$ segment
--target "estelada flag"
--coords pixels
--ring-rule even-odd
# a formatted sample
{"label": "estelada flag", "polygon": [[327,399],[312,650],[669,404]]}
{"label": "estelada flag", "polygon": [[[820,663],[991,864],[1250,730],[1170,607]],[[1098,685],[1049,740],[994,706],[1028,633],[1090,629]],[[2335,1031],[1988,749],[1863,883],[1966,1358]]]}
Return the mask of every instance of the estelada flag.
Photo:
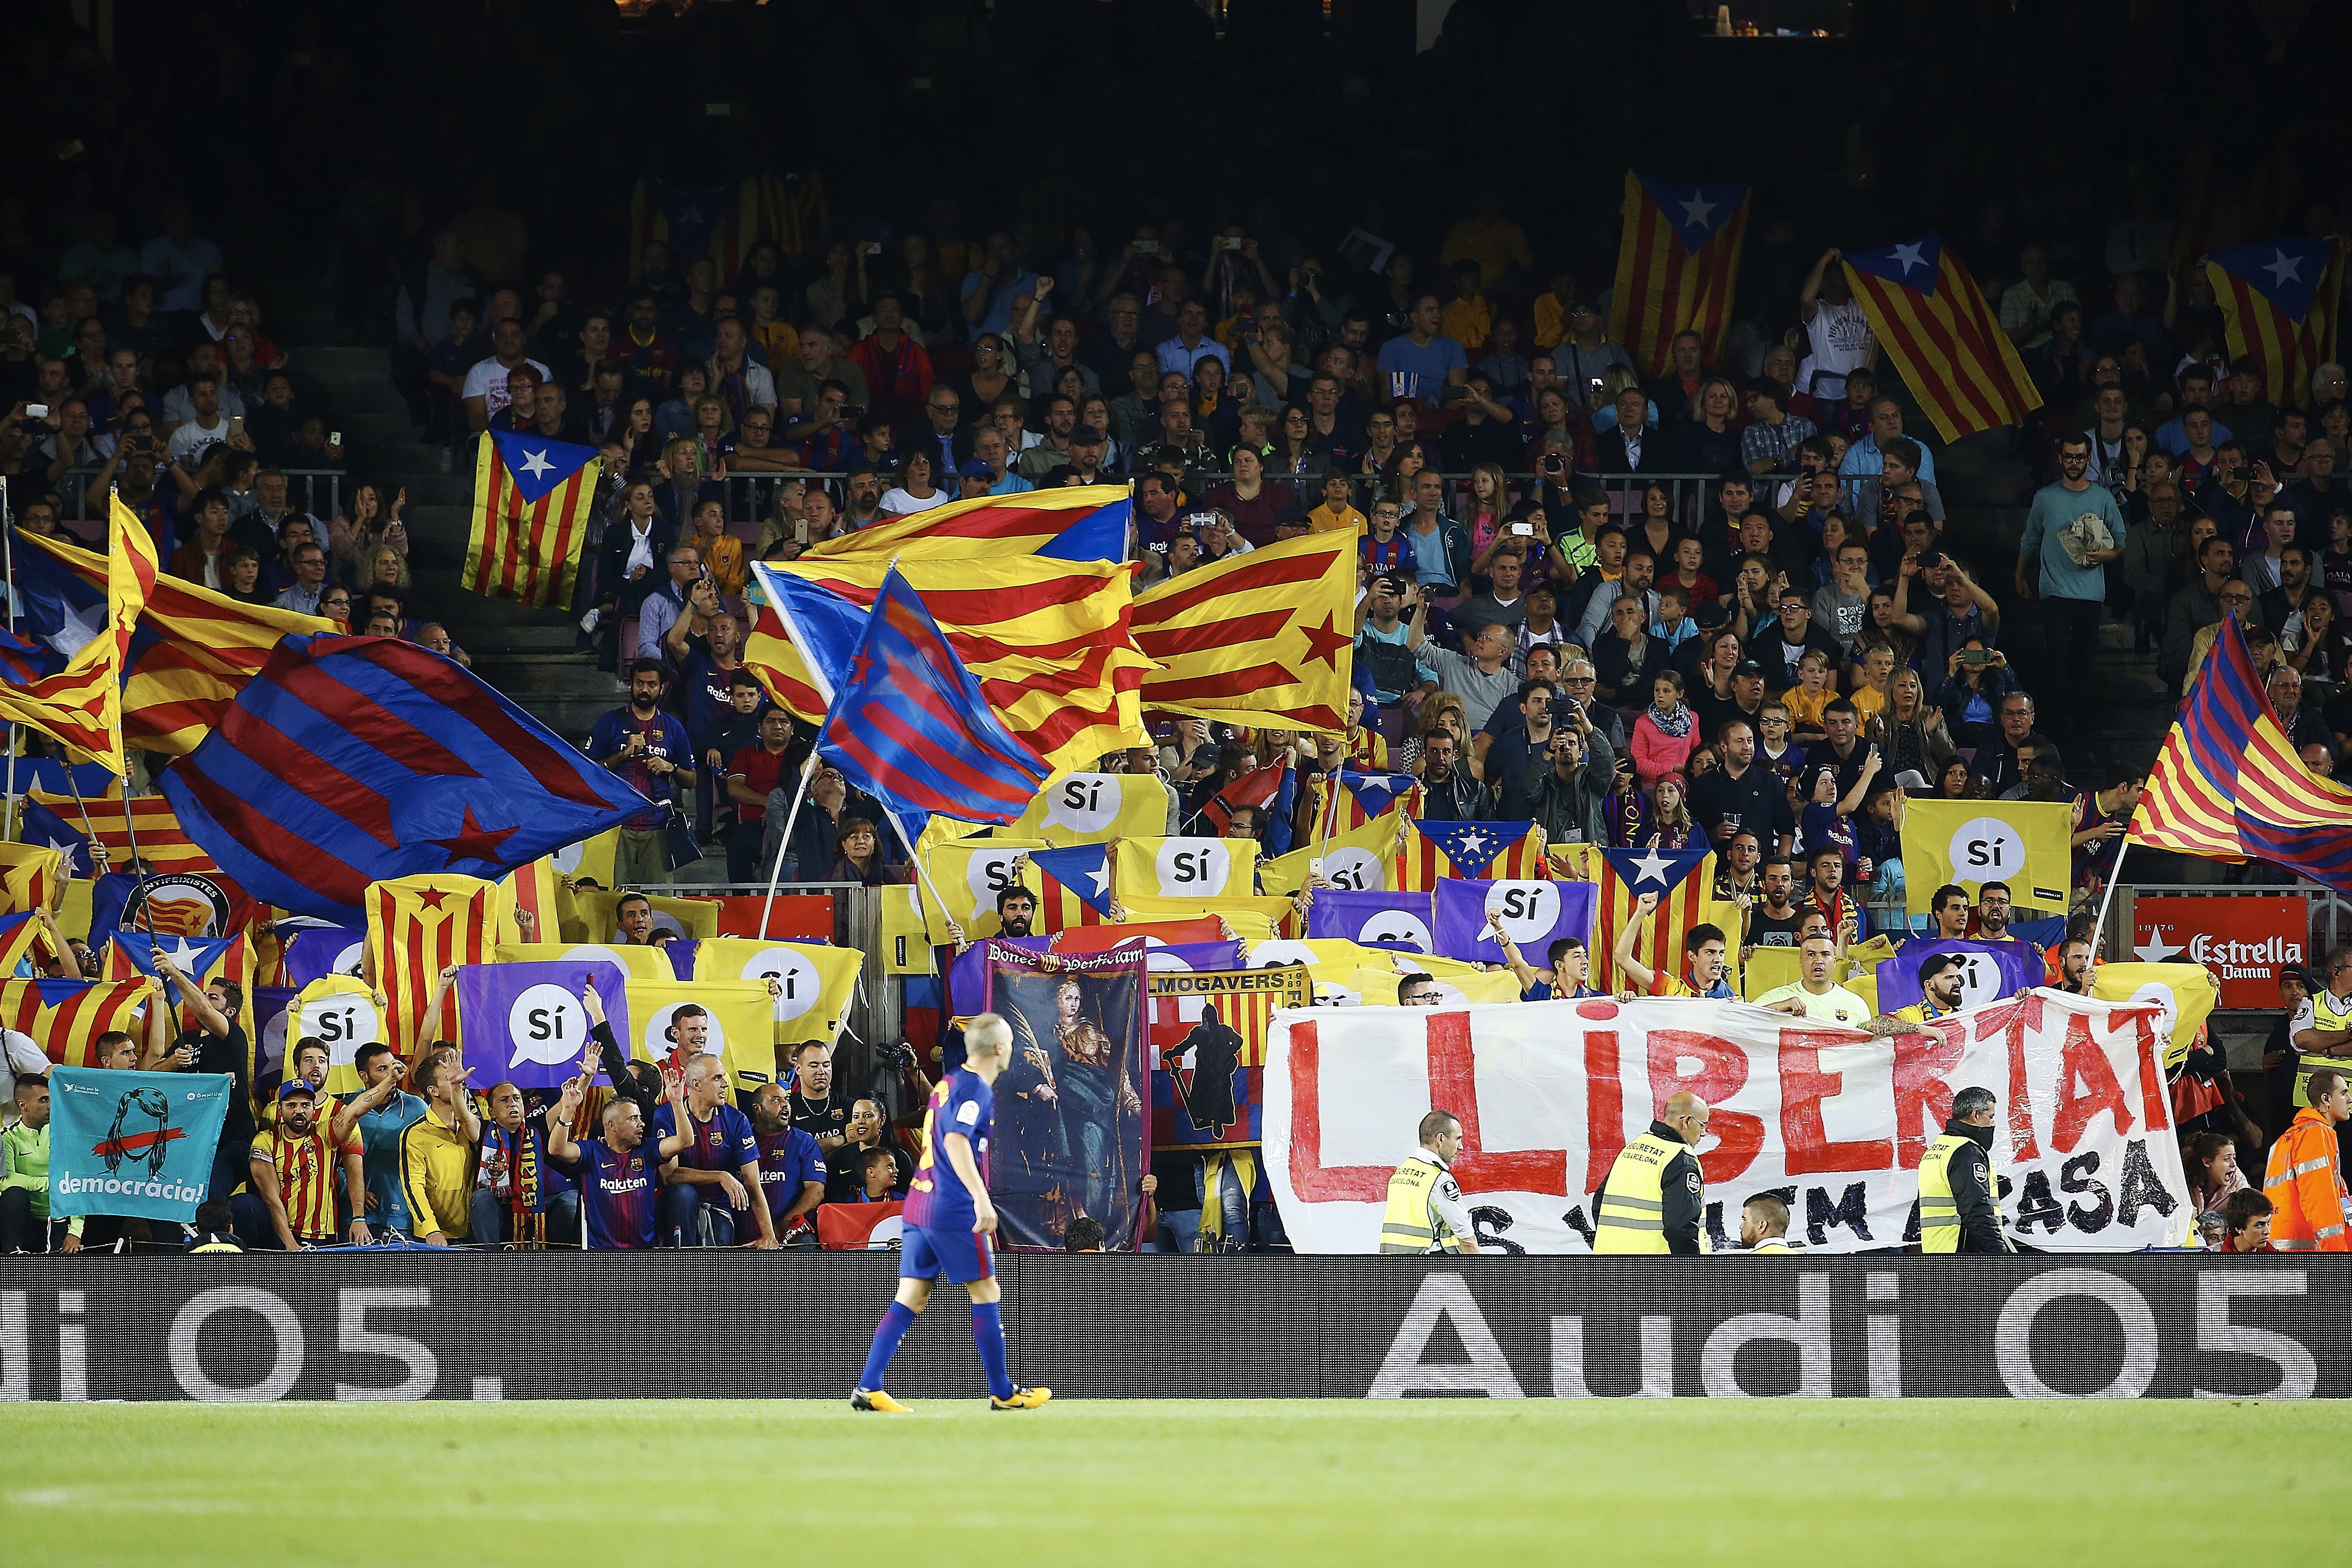
{"label": "estelada flag", "polygon": [[91,607],[96,615],[75,625],[83,638],[58,670],[27,679],[0,679],[0,721],[25,724],[65,747],[68,762],[84,760],[102,764],[118,776],[126,776],[121,689],[131,640],[159,571],[152,534],[117,498],[110,502],[102,603]]}
{"label": "estelada flag", "polygon": [[2273,240],[2213,250],[2205,258],[2206,270],[2224,321],[2227,351],[2233,363],[2251,359],[2262,368],[2265,399],[2286,407],[2303,404],[2313,371],[2336,358],[2342,272],[2342,241],[2331,237]]}
{"label": "estelada flag", "polygon": [[156,996],[156,983],[143,979],[115,981],[89,981],[68,979],[11,980],[0,983],[0,1024],[32,1039],[54,1063],[79,1067],[94,1067],[94,1045],[100,1035],[120,1031],[138,1035],[142,1032],[143,1009]]}
{"label": "estelada flag", "polygon": [[1344,734],[1351,677],[1358,563],[1355,535],[1343,531],[1305,535],[1192,569],[1147,590],[1133,600],[1135,643],[1160,667],[1142,676],[1142,701],[1152,709],[1216,721]]}
{"label": "estelada flag", "polygon": [[47,952],[48,944],[42,938],[42,930],[29,911],[0,915],[0,973],[14,973],[18,963],[32,959],[37,952]]}
{"label": "estelada flag", "polygon": [[55,908],[55,890],[69,875],[64,851],[30,845],[0,842],[0,912],[28,912],[37,908]]}
{"label": "estelada flag", "polygon": [[157,874],[215,871],[211,858],[183,831],[167,800],[159,796],[104,797],[86,796],[79,802],[70,795],[55,795],[37,790],[28,796],[32,805],[44,808],[61,826],[86,844],[92,829],[108,852],[108,864],[115,870],[129,870],[133,859],[132,839],[136,838],[136,858]]}
{"label": "estelada flag", "polygon": [[818,1237],[822,1248],[839,1250],[868,1249],[884,1250],[898,1248],[903,1232],[903,1199],[878,1203],[821,1203],[815,1211]]}
{"label": "estelada flag", "polygon": [[1409,773],[1358,772],[1344,769],[1337,774],[1336,801],[1333,773],[1318,773],[1314,779],[1318,835],[1345,834],[1399,808],[1405,816],[1418,816],[1422,806],[1422,787],[1416,776]]}
{"label": "estelada flag", "polygon": [[385,1043],[404,1057],[415,1054],[417,1031],[444,967],[492,962],[497,940],[496,916],[499,894],[496,884],[463,875],[408,877],[370,885],[365,895],[367,949],[379,986],[385,997]]}
{"label": "estelada flag", "polygon": [[[164,574],[155,577],[130,642],[122,676],[121,707],[125,743],[173,755],[192,752],[221,722],[240,690],[263,668],[283,637],[334,632],[332,622],[277,608],[242,605],[198,584]],[[21,533],[16,536],[26,547],[16,554],[17,583],[26,600],[26,626],[57,647],[68,619],[89,626],[109,592],[110,558],[58,539]]]}
{"label": "estelada flag", "polygon": [[2020,425],[2042,401],[2011,342],[1966,267],[1937,234],[1931,232],[1916,240],[1874,251],[1843,253],[1843,268],[1856,298],[1863,303],[1874,331],[1945,442],[1984,429]]}
{"label": "estelada flag", "polygon": [[[1631,984],[1615,974],[1612,954],[1617,935],[1635,914],[1637,900],[1644,893],[1658,895],[1660,900],[1645,931],[1635,940],[1634,957],[1659,974],[1688,983],[1687,935],[1700,922],[1712,891],[1714,862],[1711,851],[1653,849],[1612,849],[1601,856],[1597,893],[1595,931],[1590,947],[1594,988],[1612,993]],[[1736,948],[1738,936],[1727,931]]]}
{"label": "estelada flag", "polygon": [[1026,858],[1039,897],[1037,930],[1052,934],[1074,927],[1113,923],[1112,873],[1108,846],[1097,844],[1030,851]]}
{"label": "estelada flag", "polygon": [[1673,182],[1645,177],[1627,171],[1622,207],[1623,225],[1611,311],[1611,330],[1645,377],[1660,375],[1668,368],[1672,338],[1687,329],[1702,335],[1704,363],[1716,363],[1729,321],[1752,192],[1748,184]]}
{"label": "estelada flag", "polygon": [[839,559],[950,559],[965,562],[986,556],[1027,555],[1069,561],[1124,561],[1132,508],[1130,491],[1125,484],[1040,489],[1006,496],[972,497],[874,524],[810,546],[803,561]]}
{"label": "estelada flag", "polygon": [[469,540],[463,569],[463,587],[482,595],[539,605],[570,605],[595,500],[601,463],[595,448],[523,433],[489,430],[478,443]]}
{"label": "estelada flag", "polygon": [[1948,883],[1961,886],[1974,903],[1985,881],[2005,881],[2017,906],[2063,911],[2068,903],[2072,874],[2073,805],[2071,802],[1948,801],[1920,797],[1906,802],[1900,838],[1906,886],[1906,909],[1911,914],[1929,913],[1934,889]]}
{"label": "estelada flag", "polygon": [[[561,935],[562,910],[562,887],[553,855],[542,857],[511,871],[499,882],[500,896],[497,909],[498,940],[503,942],[554,941]],[[520,915],[529,914],[532,930],[525,934]]]}
{"label": "estelada flag", "polygon": [[1305,965],[1289,965],[1230,972],[1155,972],[1150,975],[1150,1044],[1152,1065],[1152,1144],[1155,1149],[1255,1146],[1262,1141],[1264,1042],[1275,1010],[1312,1005],[1314,984]]}
{"label": "estelada flag", "polygon": [[1058,845],[1097,844],[1118,838],[1166,834],[1170,822],[1170,792],[1155,774],[1108,773],[1091,772],[1061,772],[1052,775],[1020,817],[1003,830],[1008,837]]}
{"label": "estelada flag", "polygon": [[1390,886],[1399,890],[1429,891],[1444,877],[1514,880],[1548,878],[1544,832],[1531,821],[1492,822],[1412,820],[1403,844],[1399,851]]}
{"label": "estelada flag", "polygon": [[2263,859],[2343,892],[2352,892],[2352,788],[2311,773],[2279,724],[2233,615],[2215,640],[2185,707],[2164,742],[2134,815],[2126,840],[2216,860]]}
{"label": "estelada flag", "polygon": [[[1106,752],[1148,744],[1139,693],[1148,660],[1131,636],[1130,570],[1111,561],[1076,562],[1019,556],[977,560],[917,557],[897,566],[1007,728],[1055,767],[1092,767]],[[828,707],[821,692],[843,684],[870,606],[890,570],[889,558],[861,555],[752,567],[770,601],[756,609],[742,657],[782,706],[814,723],[824,720]],[[785,575],[817,584],[846,602],[846,613],[825,624],[823,648],[797,649],[773,605]],[[822,683],[813,676],[804,654],[833,661],[837,674]],[[814,617],[795,602],[795,623],[810,628]]]}

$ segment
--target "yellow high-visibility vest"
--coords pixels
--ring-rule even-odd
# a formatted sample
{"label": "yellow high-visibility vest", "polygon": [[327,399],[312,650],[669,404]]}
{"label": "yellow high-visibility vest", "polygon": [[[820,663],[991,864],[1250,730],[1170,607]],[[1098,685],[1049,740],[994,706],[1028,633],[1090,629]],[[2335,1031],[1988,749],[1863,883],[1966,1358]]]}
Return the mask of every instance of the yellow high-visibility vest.
{"label": "yellow high-visibility vest", "polygon": [[1439,1182],[1445,1178],[1446,1171],[1430,1160],[1416,1157],[1406,1160],[1392,1175],[1389,1184],[1379,1249],[1381,1254],[1423,1255],[1434,1250],[1461,1251],[1462,1240],[1442,1218],[1430,1200]]}

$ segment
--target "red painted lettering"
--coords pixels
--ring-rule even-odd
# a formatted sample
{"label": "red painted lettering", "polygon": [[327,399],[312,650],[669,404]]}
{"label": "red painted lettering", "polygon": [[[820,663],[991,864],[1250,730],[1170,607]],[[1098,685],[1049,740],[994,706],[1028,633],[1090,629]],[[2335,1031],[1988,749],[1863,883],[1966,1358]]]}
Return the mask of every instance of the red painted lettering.
{"label": "red painted lettering", "polygon": [[2005,1033],[2010,1062],[2008,1109],[2012,1157],[2021,1162],[2041,1158],[2034,1127],[2030,1086],[2026,1069],[2025,1053],[2028,1035],[2042,1026],[2042,1001],[2028,992],[1987,1010],[1988,1016],[1979,1026],[1978,1040],[1986,1040],[1997,1033]]}
{"label": "red painted lettering", "polygon": [[1588,1030],[1585,1035],[1589,1160],[1583,1192],[1598,1192],[1625,1142],[1623,1097],[1620,1071],[1619,1037],[1615,1031]]}
{"label": "red painted lettering", "polygon": [[1895,1118],[1895,1159],[1899,1169],[1915,1169],[1924,1156],[1927,1143],[1939,1133],[1949,1116],[1954,1089],[1948,1077],[1957,1067],[1965,1051],[1964,1026],[1957,1024],[1929,1025],[1922,1031],[1894,1037],[1893,1091]]}
{"label": "red painted lettering", "polygon": [[[1748,1062],[1744,1049],[1717,1037],[1689,1031],[1653,1029],[1648,1033],[1647,1056],[1654,1107],[1662,1111],[1671,1095],[1684,1089],[1696,1094],[1713,1109],[1709,1128],[1719,1145],[1700,1156],[1704,1178],[1711,1182],[1729,1180],[1748,1170],[1763,1145],[1766,1127],[1756,1115],[1720,1109],[1748,1081]],[[1701,1063],[1698,1072],[1685,1079],[1679,1074],[1679,1058],[1695,1058]]]}
{"label": "red painted lettering", "polygon": [[2135,1052],[2138,1062],[2143,1120],[2152,1132],[2170,1130],[2170,1103],[2155,1033],[2156,1016],[2153,1009],[2135,1010],[2127,1015],[2134,1028]]}
{"label": "red painted lettering", "polygon": [[1319,1107],[1319,1040],[1317,1022],[1306,1021],[1290,1026],[1290,1077],[1292,1095],[1292,1139],[1290,1163],[1292,1184],[1299,1199],[1309,1202],[1383,1202],[1391,1167],[1326,1167],[1321,1163]]}
{"label": "red painted lettering", "polygon": [[2087,1017],[2074,1016],[2067,1019],[2062,1049],[2057,1103],[2053,1132],[2054,1152],[2064,1154],[2074,1152],[2088,1124],[2102,1111],[2112,1113],[2117,1136],[2127,1133],[2135,1124],[2124,1091],[2104,1048],[2092,1041]]}
{"label": "red painted lettering", "polygon": [[1425,1016],[1432,1108],[1451,1110],[1462,1122],[1465,1143],[1452,1169],[1465,1191],[1515,1191],[1566,1196],[1566,1154],[1561,1149],[1491,1152],[1484,1150],[1475,1079],[1475,1058],[1467,1013],[1447,1012]]}
{"label": "red painted lettering", "polygon": [[1826,1134],[1821,1102],[1840,1093],[1843,1075],[1823,1070],[1819,1055],[1825,1047],[1853,1045],[1852,1038],[1843,1033],[1784,1028],[1780,1038],[1779,1070],[1782,1100],[1781,1119],[1787,1170],[1791,1175],[1822,1173],[1876,1172],[1886,1168],[1893,1155],[1890,1140],[1835,1142]]}

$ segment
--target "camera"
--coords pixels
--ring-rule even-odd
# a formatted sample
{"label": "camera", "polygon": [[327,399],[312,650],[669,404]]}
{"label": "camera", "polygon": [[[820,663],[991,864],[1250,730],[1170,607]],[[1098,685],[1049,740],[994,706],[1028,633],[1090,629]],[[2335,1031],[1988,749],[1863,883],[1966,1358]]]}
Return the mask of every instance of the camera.
{"label": "camera", "polygon": [[905,1044],[885,1044],[877,1043],[875,1047],[875,1055],[881,1063],[891,1068],[902,1069],[914,1065],[915,1058],[912,1047]]}
{"label": "camera", "polygon": [[1919,565],[1924,570],[1932,570],[1944,565],[1946,557],[1939,552],[1930,551],[1922,553],[1919,558]]}

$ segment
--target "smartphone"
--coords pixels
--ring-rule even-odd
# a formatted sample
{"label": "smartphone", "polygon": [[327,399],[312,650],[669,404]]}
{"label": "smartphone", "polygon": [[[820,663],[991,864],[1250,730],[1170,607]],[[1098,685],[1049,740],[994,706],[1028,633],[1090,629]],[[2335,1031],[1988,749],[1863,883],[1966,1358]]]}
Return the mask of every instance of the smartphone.
{"label": "smartphone", "polygon": [[868,242],[863,247],[864,254],[870,256],[878,256],[882,250],[882,246],[877,242]]}
{"label": "smartphone", "polygon": [[1962,649],[1958,655],[1960,664],[1968,666],[1982,666],[1989,662],[1990,656],[1989,649]]}
{"label": "smartphone", "polygon": [[340,431],[331,432],[329,445],[341,446],[342,442],[342,437]]}
{"label": "smartphone", "polygon": [[794,539],[796,543],[804,546],[810,542],[809,528],[804,517],[794,520]]}
{"label": "smartphone", "polygon": [[1589,379],[1589,388],[1591,393],[1596,394],[1602,392],[1605,384],[1601,377],[1596,376]]}
{"label": "smartphone", "polygon": [[1320,856],[1310,859],[1310,875],[1319,879],[1325,875],[1325,861]]}
{"label": "smartphone", "polygon": [[1158,254],[1161,246],[1157,240],[1139,240],[1135,243],[1135,249],[1141,254]]}
{"label": "smartphone", "polygon": [[1517,537],[1531,537],[1534,531],[1531,524],[1522,522],[1511,524],[1511,532]]}
{"label": "smartphone", "polygon": [[1239,237],[1226,237],[1222,241],[1222,248],[1228,251],[1239,251],[1244,245],[1244,240]]}
{"label": "smartphone", "polygon": [[29,417],[37,418],[44,418],[49,414],[49,405],[43,404],[32,404],[26,405],[26,414]]}

